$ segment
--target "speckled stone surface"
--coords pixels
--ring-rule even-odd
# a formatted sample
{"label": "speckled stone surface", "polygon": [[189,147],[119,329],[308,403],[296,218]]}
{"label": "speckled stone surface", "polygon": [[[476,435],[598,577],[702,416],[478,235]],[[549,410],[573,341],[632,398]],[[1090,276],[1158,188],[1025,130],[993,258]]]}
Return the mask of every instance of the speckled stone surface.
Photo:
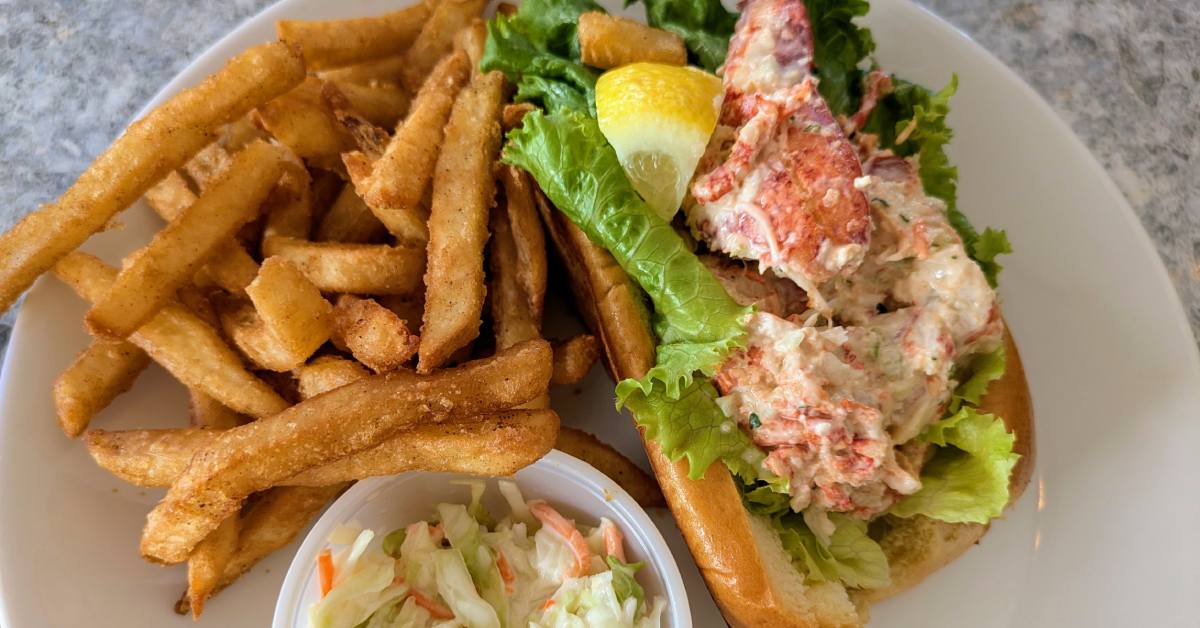
{"label": "speckled stone surface", "polygon": [[[1100,159],[1134,207],[1162,256],[1200,337],[1200,39],[1200,4],[1195,0],[1057,0],[1048,3],[1011,0],[919,0],[994,52],[1045,97]],[[0,0],[0,199],[0,229],[8,229],[21,215],[56,197],[156,91],[206,47],[273,0],[235,0],[180,3],[145,0]],[[0,319],[0,348],[6,344],[13,312]]]}

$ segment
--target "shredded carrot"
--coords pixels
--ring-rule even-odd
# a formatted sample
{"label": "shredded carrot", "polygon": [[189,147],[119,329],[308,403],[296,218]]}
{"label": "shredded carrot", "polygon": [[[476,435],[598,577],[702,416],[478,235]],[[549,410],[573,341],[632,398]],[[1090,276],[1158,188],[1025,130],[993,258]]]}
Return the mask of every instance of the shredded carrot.
{"label": "shredded carrot", "polygon": [[543,611],[548,609],[552,607],[555,603],[556,602],[552,599],[547,599],[543,604],[541,608]]}
{"label": "shredded carrot", "polygon": [[496,560],[498,569],[505,586],[505,590],[506,594],[511,595],[514,590],[514,585],[516,578],[514,573],[503,552],[498,551]]}
{"label": "shredded carrot", "polygon": [[613,556],[623,563],[627,562],[623,546],[623,536],[615,524],[606,519],[604,522],[602,535],[605,543],[605,550],[607,554]]}
{"label": "shredded carrot", "polygon": [[333,587],[334,575],[334,568],[331,553],[329,549],[325,549],[318,555],[318,566],[320,583],[322,598],[326,596]]}
{"label": "shredded carrot", "polygon": [[586,575],[590,569],[591,555],[585,539],[575,525],[544,501],[540,500],[529,501],[530,512],[545,525],[560,536],[567,544],[575,556],[575,565],[565,574],[569,577],[580,577]]}
{"label": "shredded carrot", "polygon": [[450,619],[454,618],[454,613],[449,609],[435,600],[426,597],[418,591],[414,589],[410,591],[412,596],[417,605],[427,610],[434,619]]}

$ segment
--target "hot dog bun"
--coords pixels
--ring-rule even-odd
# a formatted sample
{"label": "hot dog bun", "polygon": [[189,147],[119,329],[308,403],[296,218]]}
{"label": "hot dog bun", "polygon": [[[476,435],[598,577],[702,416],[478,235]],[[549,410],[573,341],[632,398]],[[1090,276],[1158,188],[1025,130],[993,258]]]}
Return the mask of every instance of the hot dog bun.
{"label": "hot dog bun", "polygon": [[[988,526],[977,524],[951,524],[918,516],[908,519],[886,517],[886,531],[878,539],[890,561],[892,584],[884,589],[848,591],[838,583],[806,583],[804,575],[794,567],[778,536],[766,521],[750,514],[743,506],[737,486],[724,465],[712,465],[701,480],[689,479],[686,461],[669,461],[655,443],[642,439],[662,491],[710,591],[732,626],[860,627],[868,617],[867,604],[908,589],[967,550],[983,536]],[[605,365],[615,381],[641,376],[654,365],[655,345],[641,291],[605,250],[591,242],[586,235],[551,206],[539,193],[539,208],[569,276],[578,307],[604,348]],[[1022,456],[1012,475],[1010,504],[1020,496],[1031,477],[1034,461],[1032,404],[1017,348],[1006,329],[1007,369],[1004,377],[993,383],[980,409],[1002,417],[1017,439],[1016,451]]]}

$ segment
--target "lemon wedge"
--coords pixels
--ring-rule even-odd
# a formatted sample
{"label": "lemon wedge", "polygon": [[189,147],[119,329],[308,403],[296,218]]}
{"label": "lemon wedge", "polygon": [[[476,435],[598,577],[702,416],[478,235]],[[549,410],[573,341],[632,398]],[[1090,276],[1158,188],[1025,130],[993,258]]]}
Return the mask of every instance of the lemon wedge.
{"label": "lemon wedge", "polygon": [[623,167],[637,191],[657,213],[669,221],[679,208],[698,162],[716,125],[723,96],[721,79],[695,68],[649,63],[634,63],[605,72],[596,84],[596,108],[600,129],[615,150]]}

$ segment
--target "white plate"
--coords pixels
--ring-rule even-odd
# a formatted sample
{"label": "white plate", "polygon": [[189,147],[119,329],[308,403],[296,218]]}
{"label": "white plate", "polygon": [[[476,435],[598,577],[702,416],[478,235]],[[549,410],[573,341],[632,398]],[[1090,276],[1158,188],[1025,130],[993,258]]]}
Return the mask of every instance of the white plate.
{"label": "white plate", "polygon": [[[993,57],[951,27],[905,0],[876,0],[870,20],[884,68],[935,87],[956,71],[962,80],[951,121],[958,134],[951,151],[961,172],[960,205],[976,224],[1006,228],[1016,249],[1002,278],[1006,317],[1021,345],[1035,401],[1039,452],[1037,473],[1027,497],[973,550],[910,593],[875,607],[876,626],[1196,626],[1200,618],[1200,501],[1196,484],[1200,477],[1200,361],[1180,305],[1149,239],[1115,186],[1071,132],[1031,90]],[[80,444],[63,438],[56,424],[50,396],[51,381],[87,343],[80,323],[84,305],[61,284],[43,279],[31,290],[17,322],[0,383],[0,623],[8,628],[81,625],[161,626],[190,624],[170,611],[184,584],[184,569],[147,565],[136,556],[142,519],[160,493],[130,488],[96,469]],[[274,37],[272,23],[282,17],[318,18],[374,13],[404,5],[406,0],[284,0],[237,28],[179,75],[150,104],[215,70],[235,52]],[[291,552],[275,555],[206,607],[204,623],[210,626],[266,626]],[[182,424],[186,418],[183,390],[154,368],[94,422],[108,429]],[[597,370],[578,394],[560,390],[557,405],[567,422],[588,427],[644,463],[644,456],[627,420],[610,411],[611,386]],[[148,238],[157,223],[143,206],[125,214],[126,229],[97,237],[87,247],[112,261]],[[695,571],[668,519],[659,520],[687,578],[697,626],[723,625],[695,578]]]}

